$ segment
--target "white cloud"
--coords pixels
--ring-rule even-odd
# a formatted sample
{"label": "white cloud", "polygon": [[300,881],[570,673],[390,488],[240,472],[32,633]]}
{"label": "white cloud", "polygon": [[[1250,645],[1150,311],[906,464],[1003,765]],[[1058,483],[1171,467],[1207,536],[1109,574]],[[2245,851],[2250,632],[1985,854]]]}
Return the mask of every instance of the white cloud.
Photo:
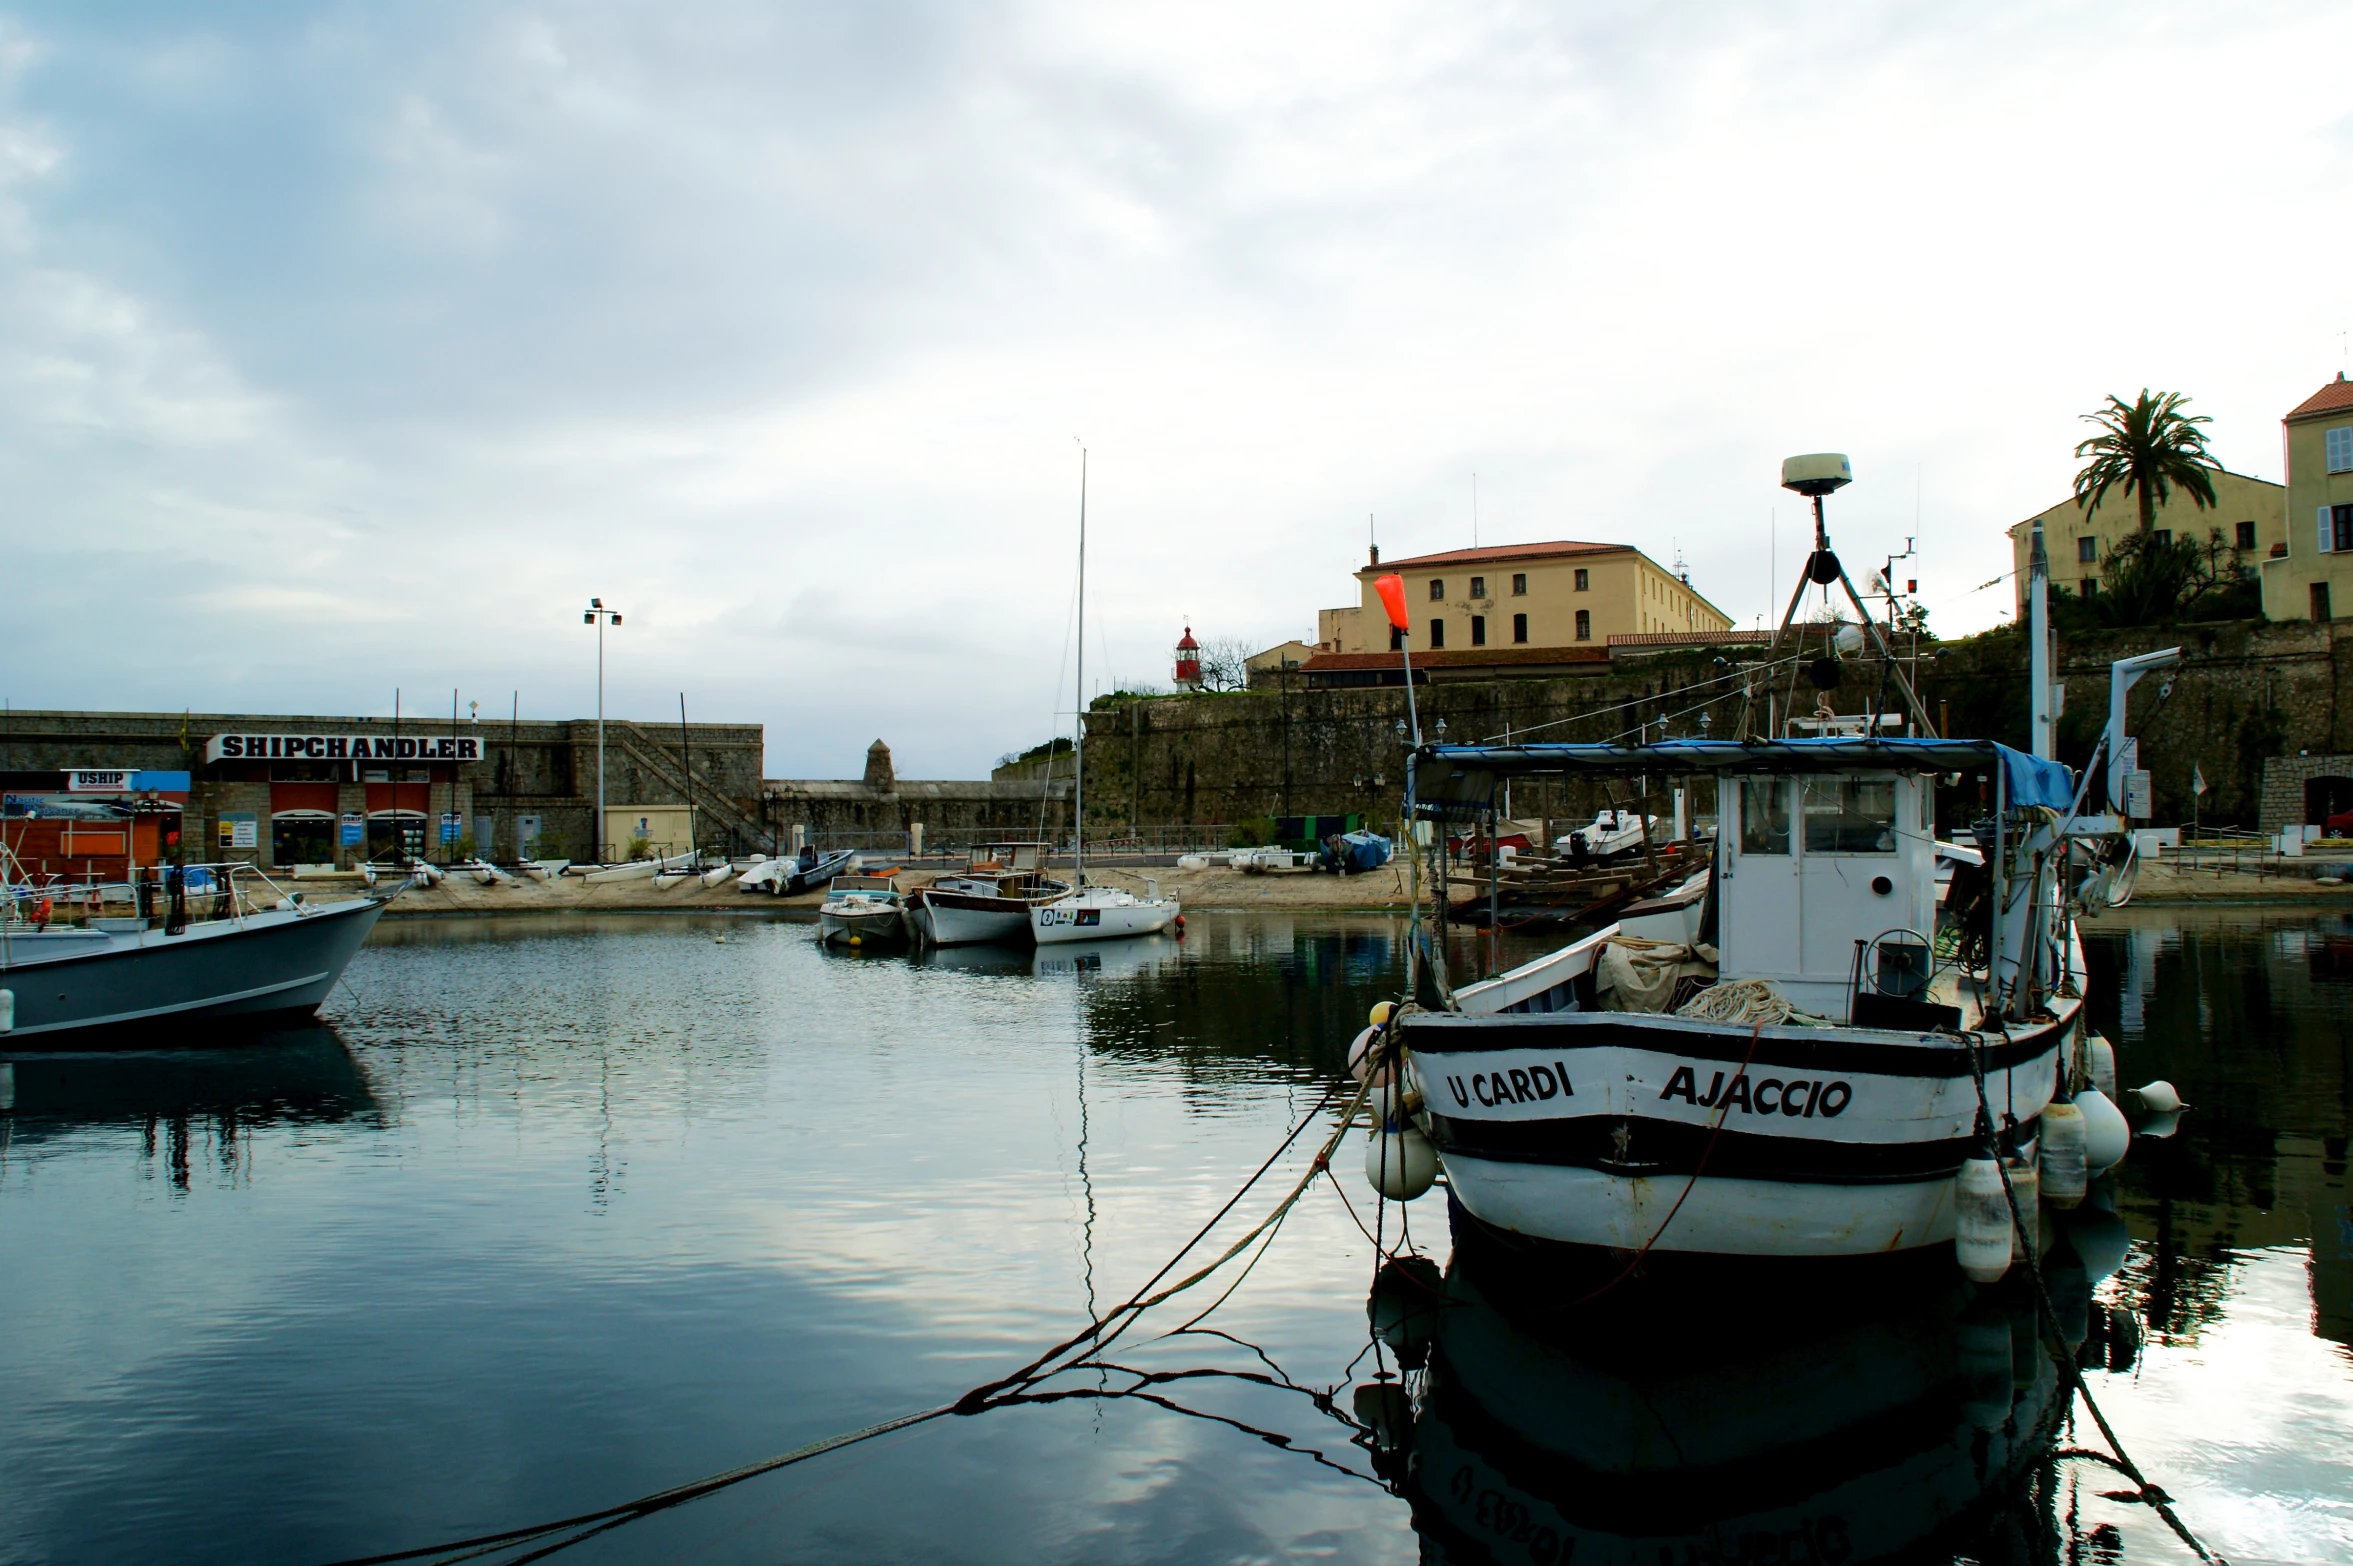
{"label": "white cloud", "polygon": [[[767,721],[779,769],[850,776],[879,731],[908,775],[967,775],[1046,729],[1064,645],[1078,434],[1094,449],[1091,670],[1157,679],[1179,624],[1277,640],[1349,594],[1369,511],[1390,554],[1468,543],[1473,470],[1485,540],[1598,535],[1688,554],[1697,584],[1742,619],[1767,612],[1770,514],[1794,560],[1800,508],[1772,482],[1789,450],[1847,448],[1860,478],[1834,505],[1834,535],[1856,561],[1922,535],[1916,574],[1948,630],[1985,624],[2005,595],[1967,591],[2005,566],[2001,528],[2062,492],[2080,411],[2147,383],[2191,392],[2232,467],[2277,476],[2276,418],[2344,362],[2347,118],[2334,73],[2353,26],[2337,8],[1868,7],[926,7],[340,11],[288,22],[19,20],[0,43],[0,475],[18,501],[20,591],[68,612],[136,592],[153,646],[27,651],[7,693],[19,704],[363,709],[387,704],[391,684],[523,690],[526,709],[577,714],[592,698],[575,602],[596,591],[635,610],[611,663],[615,704]],[[320,616],[293,660],[216,626],[221,604]],[[132,560],[99,580],[77,562],[92,548]]]}

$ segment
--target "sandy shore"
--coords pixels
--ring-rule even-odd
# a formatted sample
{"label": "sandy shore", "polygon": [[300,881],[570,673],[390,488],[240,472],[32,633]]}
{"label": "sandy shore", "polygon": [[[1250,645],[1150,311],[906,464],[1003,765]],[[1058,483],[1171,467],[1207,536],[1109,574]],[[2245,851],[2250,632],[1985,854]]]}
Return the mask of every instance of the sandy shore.
{"label": "sandy shore", "polygon": [[[484,887],[465,877],[449,877],[434,888],[407,888],[388,911],[387,917],[675,911],[792,918],[813,916],[824,895],[818,891],[785,898],[738,891],[732,882],[708,890],[691,881],[660,891],[648,880],[595,885],[569,875],[549,884],[524,880]],[[1403,868],[1392,865],[1367,874],[1344,877],[1312,872],[1244,873],[1221,867],[1192,871],[1170,868],[1090,870],[1090,878],[1143,893],[1147,876],[1190,910],[1251,910],[1395,911],[1407,906]],[[2323,885],[2307,872],[2257,874],[2160,862],[2145,865],[2135,893],[2134,905],[2261,903],[2312,905],[2353,904],[2353,884]],[[339,895],[340,879],[303,882],[307,895],[323,900]],[[900,880],[910,887],[930,882],[937,872],[909,871]]]}
{"label": "sandy shore", "polygon": [[[706,889],[691,880],[662,891],[650,879],[593,885],[570,875],[549,883],[521,880],[484,887],[465,876],[450,876],[436,886],[405,888],[385,916],[391,917],[675,911],[773,917],[812,917],[824,897],[820,891],[785,897],[738,891],[732,882]],[[1389,867],[1367,874],[1344,877],[1312,872],[1243,873],[1220,867],[1191,872],[1166,868],[1089,870],[1090,879],[1143,893],[1147,876],[1186,907],[1205,910],[1265,908],[1382,911],[1407,906],[1403,870]],[[300,883],[308,897],[323,901],[359,888],[357,878],[323,878]],[[912,887],[930,882],[938,871],[902,872],[901,885]]]}

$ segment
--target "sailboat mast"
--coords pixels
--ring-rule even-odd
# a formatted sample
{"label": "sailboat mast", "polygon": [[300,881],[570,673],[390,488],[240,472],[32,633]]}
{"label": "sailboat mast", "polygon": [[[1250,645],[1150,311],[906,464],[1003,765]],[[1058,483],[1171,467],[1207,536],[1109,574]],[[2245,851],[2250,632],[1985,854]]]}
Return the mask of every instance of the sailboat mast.
{"label": "sailboat mast", "polygon": [[1074,885],[1083,887],[1084,777],[1084,726],[1087,707],[1084,682],[1084,613],[1085,591],[1087,454],[1082,443],[1082,477],[1079,516],[1079,538],[1076,675],[1078,704],[1074,724],[1075,746],[1074,802]]}

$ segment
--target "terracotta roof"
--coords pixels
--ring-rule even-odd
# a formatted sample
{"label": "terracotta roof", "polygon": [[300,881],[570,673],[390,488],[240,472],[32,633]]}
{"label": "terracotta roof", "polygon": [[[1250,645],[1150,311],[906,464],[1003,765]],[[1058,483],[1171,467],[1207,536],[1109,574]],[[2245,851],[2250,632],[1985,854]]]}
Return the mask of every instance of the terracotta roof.
{"label": "terracotta roof", "polygon": [[[1412,664],[1417,669],[1559,664],[1607,661],[1607,647],[1591,644],[1552,647],[1512,646],[1435,650],[1417,649],[1412,652]],[[1374,669],[1403,669],[1398,652],[1345,654],[1325,653],[1311,657],[1299,667],[1311,673]]]}
{"label": "terracotta roof", "polygon": [[1360,569],[1356,574],[1363,576],[1410,568],[1508,562],[1515,560],[1553,558],[1634,551],[1632,545],[1569,541],[1554,541],[1518,545],[1459,550],[1389,561]]}
{"label": "terracotta roof", "polygon": [[2285,415],[2285,421],[2292,421],[2302,417],[2353,409],[2353,381],[2348,381],[2341,372],[2336,380],[2326,384],[2319,390]]}

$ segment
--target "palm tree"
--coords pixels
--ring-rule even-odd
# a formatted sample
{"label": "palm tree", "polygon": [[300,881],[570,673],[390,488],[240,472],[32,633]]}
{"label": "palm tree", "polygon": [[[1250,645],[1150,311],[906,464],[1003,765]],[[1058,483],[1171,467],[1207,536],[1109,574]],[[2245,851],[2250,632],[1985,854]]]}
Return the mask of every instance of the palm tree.
{"label": "palm tree", "polygon": [[2211,421],[2207,416],[2185,414],[2187,399],[2179,393],[2154,394],[2145,388],[2131,406],[2111,394],[2104,409],[2081,417],[2099,428],[2100,433],[2079,443],[2074,455],[2093,458],[2074,478],[2074,497],[2081,511],[2091,512],[2111,488],[2119,486],[2137,497],[2140,533],[2152,531],[2156,510],[2178,488],[2202,510],[2217,504],[2209,475],[2220,468],[2207,449],[2203,426]]}

